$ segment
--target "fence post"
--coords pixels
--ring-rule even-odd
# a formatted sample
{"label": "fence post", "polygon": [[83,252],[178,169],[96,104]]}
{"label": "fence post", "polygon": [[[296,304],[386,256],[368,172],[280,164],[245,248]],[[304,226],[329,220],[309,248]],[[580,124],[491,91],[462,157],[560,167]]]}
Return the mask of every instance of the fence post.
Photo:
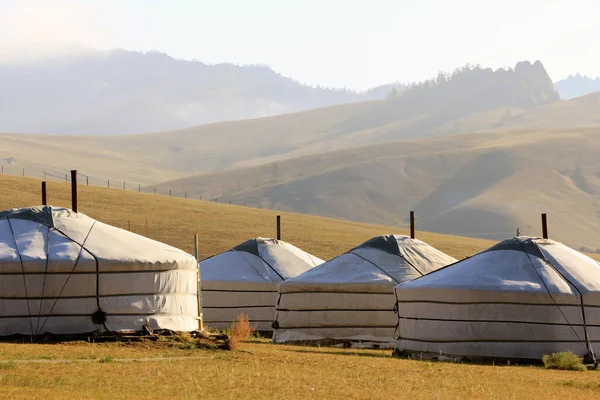
{"label": "fence post", "polygon": [[47,194],[46,181],[42,181],[41,185],[42,197],[42,205],[46,206],[47,204]]}
{"label": "fence post", "polygon": [[187,198],[187,192],[185,192],[184,197],[186,200]]}
{"label": "fence post", "polygon": [[72,210],[76,213],[78,212],[78,208],[77,185],[77,170],[71,170],[71,181],[72,201]]}
{"label": "fence post", "polygon": [[169,193],[169,195],[170,197],[172,192],[170,188]]}
{"label": "fence post", "polygon": [[110,188],[110,179],[108,179],[107,182],[107,188]]}
{"label": "fence post", "polygon": [[547,217],[546,213],[543,213],[542,216],[542,235],[544,239],[548,239],[548,234],[547,221]]}
{"label": "fence post", "polygon": [[23,171],[22,176],[25,177],[25,168],[23,168]]}
{"label": "fence post", "polygon": [[281,216],[279,215],[277,215],[276,220],[276,235],[277,240],[281,240]]}
{"label": "fence post", "polygon": [[415,239],[415,218],[414,211],[410,211],[410,235],[411,239]]}
{"label": "fence post", "polygon": [[68,174],[65,174],[65,183],[69,182],[68,181]]}
{"label": "fence post", "polygon": [[89,176],[86,176],[86,185],[89,186]]}
{"label": "fence post", "polygon": [[141,192],[141,184],[138,184],[138,192]]}

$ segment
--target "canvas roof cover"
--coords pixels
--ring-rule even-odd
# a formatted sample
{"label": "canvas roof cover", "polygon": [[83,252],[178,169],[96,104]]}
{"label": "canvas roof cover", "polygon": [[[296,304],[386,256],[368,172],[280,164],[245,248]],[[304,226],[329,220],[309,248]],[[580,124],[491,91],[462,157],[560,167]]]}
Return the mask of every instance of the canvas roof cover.
{"label": "canvas roof cover", "polygon": [[400,351],[443,353],[449,355],[486,357],[539,359],[545,354],[560,351],[571,350],[580,355],[593,355],[594,341],[600,340],[600,263],[560,243],[546,239],[526,237],[516,237],[500,243],[481,253],[418,279],[399,285],[395,288],[399,321],[398,334]]}
{"label": "canvas roof cover", "polygon": [[322,260],[284,241],[259,237],[242,243],[227,251],[202,261],[200,265],[203,314],[205,325],[217,328],[226,328],[241,313],[245,313],[253,324],[259,331],[271,331],[278,286],[283,281],[294,277],[322,263]]}
{"label": "canvas roof cover", "polygon": [[457,260],[417,239],[398,235],[386,235],[373,238],[351,250],[295,278],[281,284],[275,324],[276,328],[273,339],[276,343],[303,341],[313,341],[378,342],[389,343],[393,342],[393,334],[397,319],[393,311],[394,305],[393,287],[399,283],[419,277]]}
{"label": "canvas roof cover", "polygon": [[198,329],[197,272],[195,258],[176,248],[97,221],[81,213],[75,213],[68,209],[47,206],[0,211],[0,336],[19,334],[27,335],[88,333],[98,330],[141,330],[144,324],[154,328],[188,331]]}

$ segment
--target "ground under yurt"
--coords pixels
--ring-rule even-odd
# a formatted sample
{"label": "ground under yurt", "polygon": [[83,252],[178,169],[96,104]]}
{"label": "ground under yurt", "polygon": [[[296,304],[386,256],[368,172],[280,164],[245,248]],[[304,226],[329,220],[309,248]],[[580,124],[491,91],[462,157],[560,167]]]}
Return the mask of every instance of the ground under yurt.
{"label": "ground under yurt", "polygon": [[315,342],[325,344],[342,344],[355,346],[391,346],[394,342],[393,335],[398,321],[393,309],[395,301],[392,289],[399,283],[419,277],[456,261],[456,260],[423,242],[406,236],[387,235],[373,238],[346,253],[331,260],[326,263],[280,285],[280,295],[278,301],[273,341],[277,343],[296,342]]}
{"label": "ground under yurt", "polygon": [[279,283],[297,276],[321,264],[322,260],[290,244],[280,240],[259,237],[242,243],[228,251],[199,262],[202,299],[203,319],[205,326],[221,329],[228,327],[241,313],[246,315],[255,329],[261,332],[271,332]]}
{"label": "ground under yurt", "polygon": [[541,359],[544,354],[570,350],[581,356],[591,356],[600,339],[600,263],[560,243],[544,238],[516,237],[504,241],[474,256],[415,280],[399,285],[395,288],[399,322],[398,353],[442,354],[452,356],[519,359]]}
{"label": "ground under yurt", "polygon": [[194,257],[176,248],[97,221],[81,213],[76,213],[68,209],[45,206],[0,211],[0,336],[58,334],[83,334],[98,331],[120,332],[142,331],[145,327],[178,331],[191,331],[199,329],[197,265]]}

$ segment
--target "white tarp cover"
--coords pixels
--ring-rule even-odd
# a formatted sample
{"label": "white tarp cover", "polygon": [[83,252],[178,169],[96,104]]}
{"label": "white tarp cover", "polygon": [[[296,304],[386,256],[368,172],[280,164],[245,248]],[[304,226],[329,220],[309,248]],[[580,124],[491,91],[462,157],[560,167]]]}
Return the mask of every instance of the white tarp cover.
{"label": "white tarp cover", "polygon": [[399,318],[398,347],[400,351],[431,353],[459,356],[537,359],[548,353],[570,350],[582,356],[589,354],[586,331],[592,341],[600,341],[600,263],[558,242],[541,238],[518,237],[504,241],[481,253],[423,277],[397,286],[395,290]]}
{"label": "white tarp cover", "polygon": [[455,259],[417,239],[398,235],[386,235],[373,238],[348,252],[280,285],[273,341],[277,343],[305,341],[328,342],[344,341],[358,343],[367,346],[375,342],[382,344],[394,343],[393,335],[397,322],[397,318],[393,311],[395,299],[393,293],[394,286],[402,282],[416,278],[456,261]]}
{"label": "white tarp cover", "polygon": [[[0,336],[19,334],[27,335],[88,333],[98,330],[122,331],[141,330],[145,324],[155,329],[168,329],[176,331],[189,331],[198,329],[198,304],[197,265],[194,257],[176,248],[97,221],[81,213],[75,213],[67,209],[44,206],[0,212]],[[91,316],[99,311],[105,314],[105,323],[94,323]]]}
{"label": "white tarp cover", "polygon": [[286,242],[274,239],[258,237],[245,242],[227,251],[199,262],[202,299],[203,321],[206,326],[222,329],[228,327],[241,312],[247,315],[252,325],[259,331],[267,332],[272,330],[278,285],[285,280],[296,276],[322,263],[322,260]]}

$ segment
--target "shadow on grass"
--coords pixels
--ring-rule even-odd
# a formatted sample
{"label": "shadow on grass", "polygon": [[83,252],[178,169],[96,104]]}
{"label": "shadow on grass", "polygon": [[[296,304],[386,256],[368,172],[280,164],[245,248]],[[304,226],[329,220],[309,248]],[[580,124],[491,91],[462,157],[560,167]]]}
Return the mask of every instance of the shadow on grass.
{"label": "shadow on grass", "polygon": [[358,349],[337,349],[339,351],[334,351],[335,349],[329,351],[325,350],[320,350],[319,347],[308,347],[306,348],[288,349],[284,349],[281,351],[298,353],[319,354],[337,356],[367,357],[374,358],[392,358],[392,351],[377,350],[379,354],[372,352],[365,352],[355,351]]}

